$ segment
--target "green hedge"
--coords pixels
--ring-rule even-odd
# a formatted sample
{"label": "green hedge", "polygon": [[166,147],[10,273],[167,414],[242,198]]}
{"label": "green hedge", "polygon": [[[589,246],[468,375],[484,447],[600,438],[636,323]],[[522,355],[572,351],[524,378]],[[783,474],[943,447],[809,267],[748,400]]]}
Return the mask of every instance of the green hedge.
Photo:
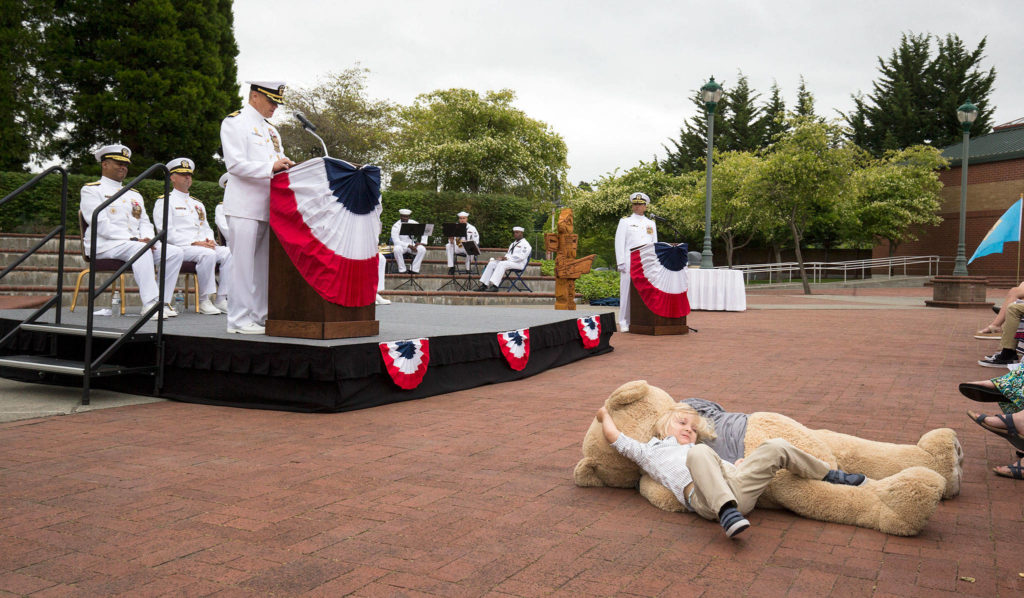
{"label": "green hedge", "polygon": [[[418,221],[436,224],[435,238],[441,236],[441,223],[457,221],[455,214],[464,210],[471,214],[470,221],[480,230],[483,247],[505,247],[512,239],[512,226],[523,226],[530,232],[537,222],[537,211],[544,208],[525,198],[508,195],[494,195],[417,191],[384,191],[382,200],[384,207],[382,241],[387,242],[392,224],[399,219],[398,210],[405,207],[413,211],[412,218]],[[41,232],[50,230],[59,220],[60,175],[50,174],[36,186],[0,208],[0,232]],[[78,234],[76,214],[80,199],[80,188],[87,183],[99,179],[93,175],[68,175],[68,220],[69,234]],[[223,191],[216,182],[196,180],[189,193],[203,203],[212,222],[215,206],[222,200]],[[30,173],[0,172],[0,197],[4,197],[32,178]],[[163,180],[150,179],[142,182],[137,188],[146,201],[147,209],[151,213],[156,198],[163,193]]]}

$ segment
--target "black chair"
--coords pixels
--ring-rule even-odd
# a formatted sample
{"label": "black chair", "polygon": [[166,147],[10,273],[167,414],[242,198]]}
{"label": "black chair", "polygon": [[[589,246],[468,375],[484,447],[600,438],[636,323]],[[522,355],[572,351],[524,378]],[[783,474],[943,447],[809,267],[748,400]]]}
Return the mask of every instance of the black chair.
{"label": "black chair", "polygon": [[[510,269],[506,270],[503,279],[499,285],[499,291],[503,288],[506,292],[510,292],[514,290],[525,292],[533,292],[522,278],[528,265],[519,270],[514,270]],[[506,282],[509,284],[505,287]]]}

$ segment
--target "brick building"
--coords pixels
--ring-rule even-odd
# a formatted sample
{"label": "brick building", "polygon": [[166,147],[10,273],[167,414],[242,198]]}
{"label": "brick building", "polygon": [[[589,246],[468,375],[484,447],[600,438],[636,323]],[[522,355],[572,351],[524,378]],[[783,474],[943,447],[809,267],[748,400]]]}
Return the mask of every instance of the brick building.
{"label": "brick building", "polygon": [[[988,135],[970,138],[969,150],[965,237],[966,255],[969,259],[983,237],[1005,210],[1024,194],[1024,117],[996,127]],[[944,187],[940,193],[943,201],[939,211],[943,221],[938,227],[928,227],[919,233],[919,241],[903,243],[897,248],[896,255],[938,255],[944,258],[940,274],[951,274],[958,241],[961,180],[962,143],[944,147],[943,154],[950,162],[950,168],[939,173]],[[971,276],[1016,277],[1019,242],[1005,243],[1003,253],[980,257],[967,267]],[[888,243],[884,242],[874,248],[873,257],[888,257]],[[1024,262],[1019,269],[1024,277]],[[1024,261],[1024,247],[1020,258]]]}

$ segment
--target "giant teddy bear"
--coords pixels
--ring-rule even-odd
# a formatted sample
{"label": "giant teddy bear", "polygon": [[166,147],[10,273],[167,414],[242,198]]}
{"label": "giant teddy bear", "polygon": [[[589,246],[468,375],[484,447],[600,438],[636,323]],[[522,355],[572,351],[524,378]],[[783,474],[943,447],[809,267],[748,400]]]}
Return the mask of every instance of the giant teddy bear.
{"label": "giant teddy bear", "polygon": [[[779,413],[757,412],[746,415],[723,412],[717,404],[692,398],[694,407],[704,415],[726,416],[718,427],[719,438],[709,444],[727,460],[730,449],[738,457],[749,453],[768,438],[782,438],[829,463],[830,467],[868,475],[869,482],[859,487],[839,485],[799,478],[785,470],[779,471],[756,505],[763,508],[784,508],[811,519],[854,525],[896,535],[913,536],[921,531],[942,497],[950,498],[959,494],[963,453],[955,432],[947,427],[925,433],[916,445],[901,445],[871,441],[827,430],[813,430]],[[619,454],[605,439],[599,422],[595,419],[586,433],[583,444],[583,457],[574,469],[574,482],[583,486],[639,487],[640,493],[657,507],[670,511],[685,511],[673,494],[641,471],[635,464]],[[641,380],[627,383],[615,390],[604,403],[621,432],[642,442],[651,440],[656,418],[676,402],[664,391]],[[733,426],[729,416],[739,419],[743,425]]]}

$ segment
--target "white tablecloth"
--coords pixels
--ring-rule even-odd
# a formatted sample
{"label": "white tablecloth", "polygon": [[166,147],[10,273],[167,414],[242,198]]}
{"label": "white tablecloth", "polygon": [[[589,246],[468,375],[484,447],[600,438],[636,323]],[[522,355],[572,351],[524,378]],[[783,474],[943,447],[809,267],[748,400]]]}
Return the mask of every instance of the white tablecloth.
{"label": "white tablecloth", "polygon": [[738,270],[687,268],[689,289],[687,295],[692,310],[746,311],[746,303],[744,283],[742,272]]}

